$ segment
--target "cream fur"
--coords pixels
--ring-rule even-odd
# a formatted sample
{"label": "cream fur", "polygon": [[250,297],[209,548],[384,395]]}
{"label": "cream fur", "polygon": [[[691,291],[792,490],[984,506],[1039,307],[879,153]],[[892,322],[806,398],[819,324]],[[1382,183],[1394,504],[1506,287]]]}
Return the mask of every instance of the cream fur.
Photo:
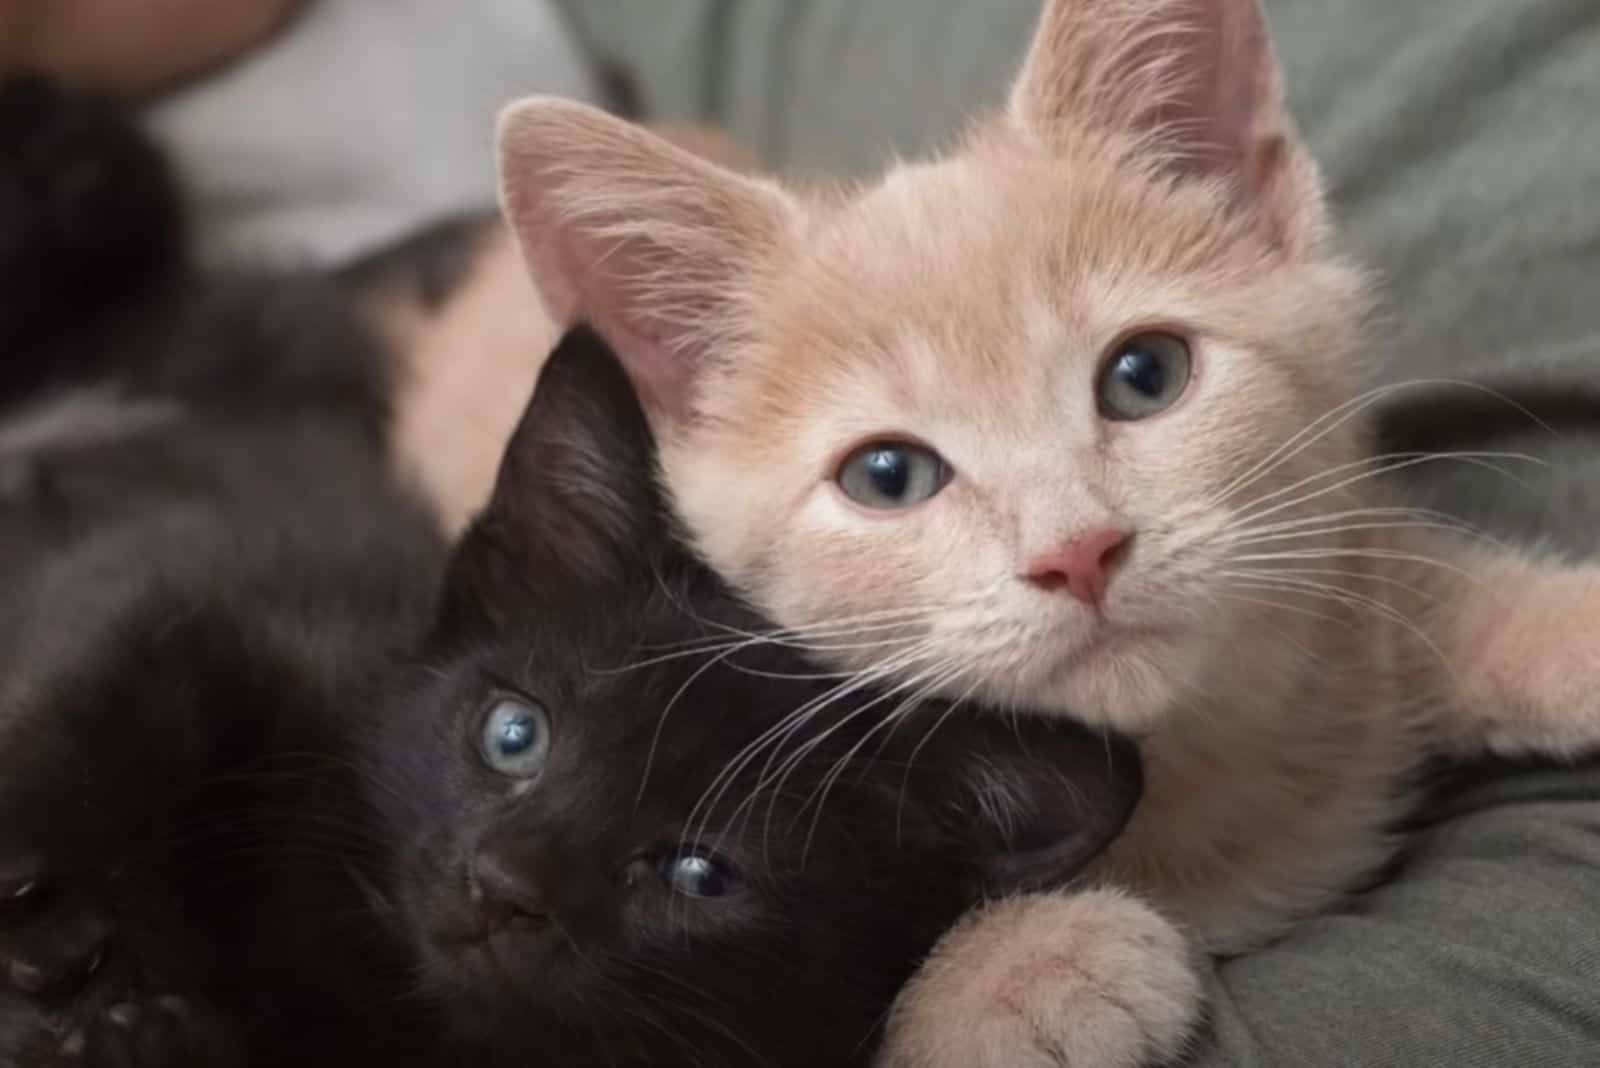
{"label": "cream fur", "polygon": [[439,309],[428,308],[409,287],[386,286],[371,295],[368,305],[390,348],[398,356],[391,446],[400,477],[419,486],[449,535],[459,534],[488,500],[499,461],[536,382],[544,358],[559,338],[559,328],[532,296],[521,259],[503,226],[486,228],[468,275]]}
{"label": "cream fur", "polygon": [[[1014,1068],[1050,1068],[1062,1064],[1123,1068],[1168,1062],[1184,1048],[1199,990],[1181,938],[1169,923],[1143,903],[1118,891],[1094,890],[1075,895],[1054,894],[1004,900],[973,913],[946,936],[942,949],[912,982],[889,1021],[885,1068],[951,1063],[1005,1064]],[[1069,1032],[1056,1023],[1065,1006],[1081,1017]],[[1031,1042],[1017,1042],[1019,1031],[1031,1035]]]}
{"label": "cream fur", "polygon": [[[1054,0],[1005,114],[979,126],[941,159],[900,166],[866,188],[807,195],[711,167],[589,108],[534,99],[501,119],[505,207],[553,317],[590,319],[622,350],[650,399],[668,487],[704,555],[776,621],[856,680],[1081,717],[1141,736],[1148,795],[1094,877],[1140,896],[1094,891],[1021,899],[979,914],[952,934],[901,1001],[884,1060],[901,1066],[1134,1065],[1171,1052],[1199,1015],[1199,988],[1182,947],[1233,953],[1266,941],[1371,875],[1393,852],[1385,829],[1406,807],[1408,776],[1432,752],[1578,752],[1600,736],[1600,659],[1581,625],[1600,608],[1600,573],[1487,549],[1385,498],[1362,422],[1363,278],[1332,251],[1315,169],[1294,135],[1255,0]],[[1186,335],[1197,362],[1184,399],[1156,418],[1121,424],[1097,417],[1093,383],[1110,347],[1131,332],[1154,327]],[[831,477],[852,446],[887,435],[934,446],[957,472],[944,492],[905,512],[867,515],[844,502]],[[1136,532],[1100,614],[1019,579],[1026,562],[1081,531],[1108,524]]]}

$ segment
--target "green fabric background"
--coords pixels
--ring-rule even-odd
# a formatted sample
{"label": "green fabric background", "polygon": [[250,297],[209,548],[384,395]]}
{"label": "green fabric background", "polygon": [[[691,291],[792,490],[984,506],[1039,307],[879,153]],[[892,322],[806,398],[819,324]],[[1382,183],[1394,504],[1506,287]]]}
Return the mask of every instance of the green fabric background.
{"label": "green fabric background", "polygon": [[[1600,3],[1595,0],[1267,0],[1297,116],[1323,167],[1350,249],[1384,273],[1388,307],[1374,347],[1381,379],[1503,373],[1584,377],[1600,374]],[[1341,913],[1310,922],[1278,946],[1220,966],[1215,981],[1214,1033],[1198,1062],[1238,1068],[1549,1068],[1600,1064],[1600,771],[1488,768],[1469,776],[1424,816],[1398,876]],[[631,67],[655,113],[715,119],[761,150],[770,164],[794,173],[861,173],[944,140],[970,111],[1000,101],[1040,6],[1036,0],[568,0],[569,14],[590,47]],[[1547,455],[1551,467],[1519,471],[1532,490],[1468,467],[1416,478],[1416,493],[1500,532],[1590,552],[1600,525],[1600,452],[1590,440],[1533,436],[1515,445]]]}

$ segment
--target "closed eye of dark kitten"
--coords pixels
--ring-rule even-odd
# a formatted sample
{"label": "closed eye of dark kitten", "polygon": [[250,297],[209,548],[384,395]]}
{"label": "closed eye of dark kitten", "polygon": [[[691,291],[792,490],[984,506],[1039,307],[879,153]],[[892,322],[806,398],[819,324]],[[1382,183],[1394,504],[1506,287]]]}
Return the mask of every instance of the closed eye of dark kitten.
{"label": "closed eye of dark kitten", "polygon": [[1118,831],[1139,794],[1138,762],[1129,745],[1053,722],[1003,721],[909,706],[893,730],[873,731],[892,695],[838,685],[786,643],[746,639],[768,629],[681,546],[654,480],[654,443],[620,364],[591,332],[575,331],[553,355],[506,455],[492,502],[449,557],[424,513],[390,481],[371,423],[384,398],[371,340],[348,322],[340,292],[303,282],[281,333],[262,331],[251,302],[281,300],[275,287],[233,289],[227,315],[190,315],[170,285],[175,327],[143,338],[151,358],[115,369],[137,389],[186,413],[110,445],[47,449],[51,498],[0,501],[0,549],[18,577],[0,599],[0,1063],[157,1068],[232,1065],[822,1065],[864,1063],[895,992],[944,928],[984,895],[1067,880]]}

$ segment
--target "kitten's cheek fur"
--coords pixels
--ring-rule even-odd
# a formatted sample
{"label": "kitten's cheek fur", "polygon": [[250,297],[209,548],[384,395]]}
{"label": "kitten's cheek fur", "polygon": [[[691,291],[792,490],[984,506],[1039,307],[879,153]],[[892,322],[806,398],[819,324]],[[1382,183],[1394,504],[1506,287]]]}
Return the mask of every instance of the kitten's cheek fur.
{"label": "kitten's cheek fur", "polygon": [[1082,892],[1033,895],[1004,900],[970,915],[946,935],[923,968],[902,993],[891,1016],[877,1068],[1140,1068],[1172,1059],[1182,1052],[1201,1015],[1201,984],[1182,934],[1169,922],[1139,899],[1117,890],[1101,889]]}

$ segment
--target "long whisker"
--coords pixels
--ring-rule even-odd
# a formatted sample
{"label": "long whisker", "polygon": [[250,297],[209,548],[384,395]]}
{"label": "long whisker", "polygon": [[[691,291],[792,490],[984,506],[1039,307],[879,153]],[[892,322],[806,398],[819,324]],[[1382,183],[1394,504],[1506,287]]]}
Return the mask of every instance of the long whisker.
{"label": "long whisker", "polygon": [[896,804],[896,842],[901,841],[903,826],[903,814],[905,797],[917,759],[939,729],[966,704],[984,680],[976,675],[959,697],[952,701],[930,726],[908,756]]}
{"label": "long whisker", "polygon": [[[774,804],[783,793],[789,776],[809,754],[840,730],[903,690],[908,683],[901,682],[854,709],[828,728],[811,738],[779,763],[784,745],[800,731],[798,727],[775,739],[755,785],[729,820],[729,826],[762,795],[770,796]],[[927,655],[930,648],[926,645],[899,660],[879,664],[861,675],[857,685],[839,688],[811,704],[807,722],[830,706],[863,689],[912,671],[913,666]],[[764,843],[770,833],[771,806],[764,827]]]}
{"label": "long whisker", "polygon": [[[1303,478],[1290,485],[1260,496],[1237,509],[1241,523],[1250,523],[1333,493],[1348,486],[1367,480],[1378,478],[1418,465],[1449,460],[1486,468],[1529,489],[1528,483],[1489,462],[1493,460],[1520,461],[1543,466],[1543,461],[1525,454],[1502,452],[1481,451],[1398,454],[1385,454],[1348,462]],[[1352,470],[1358,471],[1335,483],[1315,489],[1298,497],[1264,508],[1260,506],[1318,481],[1339,475]]]}
{"label": "long whisker", "polygon": [[1377,506],[1345,509],[1279,520],[1269,523],[1246,522],[1241,518],[1235,519],[1219,531],[1219,536],[1234,542],[1255,536],[1297,531],[1325,524],[1364,522],[1405,522],[1428,523],[1459,534],[1468,539],[1495,543],[1493,539],[1466,521],[1442,512],[1428,509],[1393,506]]}
{"label": "long whisker", "polygon": [[1502,393],[1480,383],[1455,379],[1415,379],[1378,387],[1341,403],[1294,434],[1266,457],[1222,487],[1207,503],[1207,507],[1213,507],[1301,453],[1373,405],[1398,392],[1425,387],[1451,387],[1488,394],[1501,400],[1553,435],[1555,431],[1533,413]]}
{"label": "long whisker", "polygon": [[635,807],[639,804],[648,785],[663,731],[670,713],[686,692],[705,674],[737,653],[750,647],[752,639],[727,648],[709,659],[697,669],[683,682],[666,703],[659,717],[647,752],[639,788],[636,794]]}
{"label": "long whisker", "polygon": [[1281,592],[1299,592],[1309,596],[1320,597],[1353,607],[1365,608],[1406,629],[1434,654],[1448,673],[1455,676],[1454,666],[1423,629],[1401,611],[1379,599],[1345,588],[1306,579],[1285,577],[1258,581],[1261,586],[1276,586]]}
{"label": "long whisker", "polygon": [[870,730],[829,769],[819,786],[797,812],[797,817],[815,801],[815,809],[802,848],[801,861],[803,865],[813,842],[829,795],[835,783],[852,762],[877,734],[898,724],[909,710],[918,706],[932,694],[940,691],[962,676],[966,670],[964,665],[958,664],[928,680],[909,695],[904,697],[899,705]]}
{"label": "long whisker", "polygon": [[1432,601],[1439,600],[1434,594],[1388,575],[1372,572],[1330,568],[1274,568],[1260,572],[1245,572],[1225,571],[1221,573],[1228,576],[1278,576],[1342,578],[1363,581],[1369,581],[1392,587],[1413,595],[1421,600]]}
{"label": "long whisker", "polygon": [[823,635],[824,642],[820,644],[799,640],[777,631],[767,634],[758,634],[738,638],[720,637],[641,660],[632,661],[615,667],[590,669],[597,675],[619,675],[675,661],[765,646],[773,646],[799,649],[806,652],[833,651],[873,647],[874,642],[852,643],[832,643],[826,639],[856,637],[883,631],[893,631],[905,628],[908,623],[896,623],[841,631],[834,635]]}
{"label": "long whisker", "polygon": [[1435,530],[1455,534],[1461,533],[1456,526],[1428,521],[1409,521],[1349,523],[1304,530],[1254,535],[1232,539],[1229,543],[1231,547],[1240,548],[1274,543],[1300,541],[1315,538],[1331,539],[1341,534],[1376,531],[1413,530]]}
{"label": "long whisker", "polygon": [[782,740],[797,730],[832,702],[841,699],[914,661],[915,653],[908,653],[860,673],[793,711],[743,749],[722,768],[691,811],[684,830],[685,843],[692,841],[697,844],[704,832],[704,823],[738,775],[769,746]]}
{"label": "long whisker", "polygon": [[[773,627],[764,632],[757,632],[722,621],[699,616],[690,605],[674,598],[674,602],[687,615],[709,629],[739,637],[756,637],[763,634],[769,637],[786,636],[798,637],[814,635],[817,631],[829,631],[840,628],[850,630],[859,624],[892,623],[931,617],[979,604],[992,595],[994,587],[1004,583],[998,581],[988,588],[973,591],[964,597],[954,600],[944,600],[937,604],[900,606],[846,616],[836,616],[804,625],[789,627]],[[665,590],[665,582],[658,577]]]}
{"label": "long whisker", "polygon": [[[911,672],[913,661],[897,665],[881,665],[877,671],[875,682],[901,675],[900,681],[849,713],[839,721],[801,745],[775,768],[774,763],[779,754],[776,748],[773,752],[746,802],[751,801],[770,789],[774,801],[781,795],[790,776],[810,754],[855,720],[918,684],[934,669]],[[770,834],[771,805],[764,826],[764,836]]]}
{"label": "long whisker", "polygon": [[862,624],[842,624],[826,627],[800,628],[775,628],[767,632],[750,632],[724,627],[725,635],[680,644],[664,654],[614,668],[596,669],[597,674],[619,674],[684,658],[738,648],[771,645],[796,648],[809,652],[841,651],[872,646],[845,644],[817,644],[817,639],[850,638],[885,631],[901,630],[910,625],[936,617],[949,607],[933,607],[905,613],[892,621]]}
{"label": "long whisker", "polygon": [[[1353,623],[1349,619],[1314,611],[1303,607],[1257,597],[1245,596],[1225,590],[1219,592],[1217,596],[1236,601],[1289,612],[1349,627]],[[1281,587],[1264,582],[1236,581],[1230,586],[1267,592],[1303,592],[1286,590]]]}
{"label": "long whisker", "polygon": [[1283,550],[1263,553],[1241,554],[1231,557],[1232,561],[1240,563],[1262,563],[1285,560],[1306,560],[1310,561],[1343,558],[1372,559],[1387,561],[1412,563],[1448,572],[1488,593],[1500,596],[1479,577],[1458,565],[1426,555],[1398,550],[1369,547],[1336,547],[1320,549]]}
{"label": "long whisker", "polygon": [[1406,384],[1380,386],[1341,403],[1303,427],[1256,464],[1243,472],[1218,490],[1206,503],[1206,507],[1213,507],[1308,449],[1349,420],[1398,390],[1408,388]]}

